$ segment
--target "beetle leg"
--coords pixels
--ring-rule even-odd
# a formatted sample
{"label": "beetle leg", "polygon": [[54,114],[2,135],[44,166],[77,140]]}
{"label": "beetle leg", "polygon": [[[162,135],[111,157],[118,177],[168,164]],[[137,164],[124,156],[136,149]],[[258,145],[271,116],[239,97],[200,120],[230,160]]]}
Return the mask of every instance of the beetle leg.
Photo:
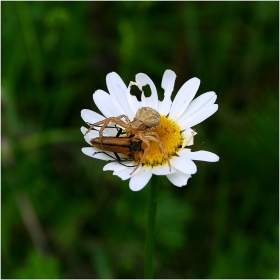
{"label": "beetle leg", "polygon": [[122,133],[122,128],[120,128],[115,125],[115,127],[117,130],[118,131],[116,137],[118,138],[123,132]]}
{"label": "beetle leg", "polygon": [[108,162],[117,162],[122,165],[126,167],[135,167],[135,165],[133,166],[126,165],[122,163],[122,161],[126,161],[126,159],[124,159],[120,158],[118,154],[116,153],[114,153],[116,157],[117,158],[115,158],[109,154],[103,151],[104,152],[95,152],[93,155],[97,154],[102,153],[112,158],[114,160],[108,160]]}

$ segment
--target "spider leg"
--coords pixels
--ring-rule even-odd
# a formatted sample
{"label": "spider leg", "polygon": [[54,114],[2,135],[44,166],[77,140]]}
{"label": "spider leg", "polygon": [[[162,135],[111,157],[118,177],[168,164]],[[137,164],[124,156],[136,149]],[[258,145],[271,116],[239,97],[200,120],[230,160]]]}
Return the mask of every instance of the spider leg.
{"label": "spider leg", "polygon": [[157,133],[153,132],[147,132],[143,131],[145,132],[139,132],[137,136],[137,138],[138,138],[144,142],[147,146],[142,157],[137,166],[130,175],[134,173],[142,164],[146,157],[151,147],[151,142],[157,142],[159,145],[161,151],[163,152],[168,163],[170,172],[171,172],[171,166],[170,161],[168,155],[165,150]]}
{"label": "spider leg", "polygon": [[142,136],[140,132],[138,136],[139,138],[139,139],[143,141],[147,146],[142,157],[141,158],[141,159],[135,169],[129,174],[132,175],[139,167],[140,166],[141,166],[147,154],[150,149],[151,145],[150,146],[150,141],[143,137]]}
{"label": "spider leg", "polygon": [[[101,129],[103,129],[107,128],[110,121],[116,123],[116,124],[120,124],[122,127],[122,124],[127,124],[125,125],[132,123],[126,115],[120,115],[122,116],[115,117],[111,117],[95,123],[91,125],[84,135],[84,136],[96,126],[97,127],[101,125],[102,125]],[[127,123],[126,123],[123,121],[121,121],[121,118],[124,118]],[[115,121],[113,120],[117,120],[121,122],[122,123]]]}
{"label": "spider leg", "polygon": [[157,125],[157,126],[149,128],[149,130],[152,130],[160,128],[166,130],[164,131],[169,132],[168,128],[164,126]]}
{"label": "spider leg", "polygon": [[[130,122],[130,121],[126,115],[122,115],[118,117],[113,117],[107,118],[104,122],[103,126],[102,127],[99,131],[100,142],[101,144],[101,148],[103,148],[102,143],[102,134],[104,130],[110,122],[112,122],[121,126],[122,127],[127,128],[125,129],[129,128]],[[125,118],[126,121],[128,121],[128,123],[125,123],[125,122],[121,120],[121,118]]]}
{"label": "spider leg", "polygon": [[103,123],[107,121],[105,120],[107,119],[103,120],[99,122],[92,124],[89,128],[85,133],[84,136],[90,132],[95,126],[99,126],[105,124]]}
{"label": "spider leg", "polygon": [[194,136],[194,132],[191,132],[191,134],[188,138],[183,141],[182,148],[186,147],[190,142]]}
{"label": "spider leg", "polygon": [[165,156],[166,159],[168,163],[170,172],[171,172],[171,166],[169,158],[167,153],[164,148],[160,139],[157,133],[155,132],[149,132],[149,134],[145,136],[145,137],[151,141],[157,142],[158,143],[161,150]]}
{"label": "spider leg", "polygon": [[[128,117],[125,115],[120,115],[122,116],[115,117],[111,117],[93,124],[90,127],[86,132],[84,135],[84,136],[90,131],[91,131],[94,126],[97,126],[102,125],[101,129],[99,131],[99,135],[100,139],[101,147],[103,150],[102,139],[103,130],[107,128],[109,123],[111,122],[117,124],[126,129],[128,129],[130,125],[130,121]],[[123,117],[126,121],[125,123],[122,119]]]}

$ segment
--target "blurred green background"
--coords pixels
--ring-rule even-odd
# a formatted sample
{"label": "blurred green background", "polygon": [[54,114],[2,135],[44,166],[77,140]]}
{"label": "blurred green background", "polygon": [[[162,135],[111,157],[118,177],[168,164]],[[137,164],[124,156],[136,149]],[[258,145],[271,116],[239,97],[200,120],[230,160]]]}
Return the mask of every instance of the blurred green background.
{"label": "blurred green background", "polygon": [[176,188],[163,177],[158,212],[155,251],[155,278],[278,278],[279,245],[278,232],[278,194],[279,158],[278,111],[279,101],[278,90],[279,2],[1,2],[2,32],[2,212],[1,234],[2,242],[2,278],[143,278],[146,214],[149,191],[148,186],[139,192],[131,192],[127,182],[101,170],[105,162],[86,157],[80,149],[87,146],[79,129],[84,123],[79,115],[82,108],[97,110],[92,100],[92,93],[98,89],[107,90],[105,79],[109,72],[116,71],[127,84],[140,72],[146,73],[155,83],[162,98],[161,79],[165,69],[172,69],[177,75],[174,93],[190,78],[199,77],[202,83],[197,95],[213,90],[218,94],[219,111],[194,129],[198,132],[193,150],[209,150],[221,156],[218,163],[197,162],[198,171],[184,188]]}

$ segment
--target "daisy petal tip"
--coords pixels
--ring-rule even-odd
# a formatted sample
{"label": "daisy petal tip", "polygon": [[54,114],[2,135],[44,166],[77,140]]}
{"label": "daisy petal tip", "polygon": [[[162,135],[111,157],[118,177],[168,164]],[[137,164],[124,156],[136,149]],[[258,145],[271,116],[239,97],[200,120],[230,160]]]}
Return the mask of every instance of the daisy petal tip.
{"label": "daisy petal tip", "polygon": [[92,157],[95,151],[94,150],[92,147],[84,147],[81,149],[82,153],[83,153],[88,156]]}
{"label": "daisy petal tip", "polygon": [[107,164],[103,167],[103,171],[112,171],[113,170],[114,172],[114,168]]}
{"label": "daisy petal tip", "polygon": [[219,156],[218,156],[214,154],[213,155],[213,162],[218,162],[220,160]]}
{"label": "daisy petal tip", "polygon": [[145,187],[148,183],[150,180],[152,176],[152,169],[150,168],[142,168],[140,172],[133,176],[130,180],[129,184],[129,188],[133,191],[139,191]]}
{"label": "daisy petal tip", "polygon": [[210,162],[215,162],[219,161],[219,156],[218,156],[215,154],[214,153],[202,150],[200,151],[192,152],[188,155],[192,160],[196,160]]}
{"label": "daisy petal tip", "polygon": [[195,77],[194,77],[189,80],[197,83],[198,83],[199,86],[201,82],[201,80],[199,78]]}
{"label": "daisy petal tip", "polygon": [[130,190],[135,191],[133,192],[137,192],[143,189],[146,185],[145,183],[145,185],[141,184],[135,184],[132,180],[132,178],[129,183],[129,186]]}
{"label": "daisy petal tip", "polygon": [[84,118],[84,122],[90,110],[86,109],[82,109],[81,112],[81,116],[83,120]]}
{"label": "daisy petal tip", "polygon": [[166,70],[165,70],[164,74],[167,73],[171,74],[176,76],[176,74],[173,70],[169,69],[168,69]]}
{"label": "daisy petal tip", "polygon": [[94,91],[92,94],[94,100],[95,95],[97,94],[99,90]]}
{"label": "daisy petal tip", "polygon": [[182,187],[186,185],[187,185],[188,180],[192,177],[191,176],[190,174],[185,174],[179,171],[175,174],[167,175],[167,178],[171,183],[177,187]]}
{"label": "daisy petal tip", "polygon": [[135,192],[137,192],[141,190],[143,188],[136,188],[133,186],[132,186],[129,184],[130,191],[131,190]]}
{"label": "daisy petal tip", "polygon": [[106,78],[112,76],[117,75],[117,73],[113,71],[109,73],[106,75]]}
{"label": "daisy petal tip", "polygon": [[174,82],[177,76],[175,72],[169,69],[168,69],[164,72],[163,79],[168,77],[170,79],[174,79]]}

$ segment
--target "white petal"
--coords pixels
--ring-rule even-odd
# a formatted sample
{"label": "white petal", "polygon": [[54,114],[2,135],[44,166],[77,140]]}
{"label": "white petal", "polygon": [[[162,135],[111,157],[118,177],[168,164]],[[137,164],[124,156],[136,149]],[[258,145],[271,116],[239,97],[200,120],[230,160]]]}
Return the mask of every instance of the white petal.
{"label": "white petal", "polygon": [[[81,115],[83,119],[86,123],[92,124],[96,123],[105,119],[104,116],[101,115],[93,111],[87,109],[83,109],[81,112]],[[116,136],[117,132],[118,131],[114,128],[106,128],[103,132],[103,136]],[[93,127],[95,128],[90,131],[93,131],[100,130],[101,126],[97,126],[99,127]],[[115,124],[109,123],[109,126],[113,127],[114,125]],[[95,137],[97,137],[96,135]],[[93,136],[92,138],[94,138]]]}
{"label": "white petal", "polygon": [[117,171],[113,172],[113,175],[115,175],[122,179],[122,180],[126,180],[130,178],[131,178],[130,172],[131,174],[131,170],[130,168],[126,168],[126,169],[116,172]]}
{"label": "white petal", "polygon": [[[142,92],[141,98],[142,103],[142,107],[149,107],[155,109],[157,112],[158,108],[158,96],[156,88],[153,82],[147,75],[143,73],[140,73],[136,75],[136,82],[138,86],[138,87]],[[146,85],[149,85],[151,90],[151,95],[152,96],[148,97],[145,96],[143,91],[142,90],[142,87]]]}
{"label": "white petal", "polygon": [[128,167],[125,169],[119,171],[115,171],[114,170],[113,175],[115,175],[119,177],[123,180],[126,180],[130,178],[140,172],[142,168],[142,166],[141,166],[132,174],[131,174],[133,171],[135,167]]}
{"label": "white petal", "polygon": [[128,167],[126,167],[122,165],[118,162],[110,162],[103,167],[103,171],[113,171],[118,172],[127,168]]}
{"label": "white petal", "polygon": [[138,191],[144,188],[151,178],[152,176],[152,172],[151,168],[150,168],[144,167],[146,168],[142,168],[142,170],[132,177],[129,183],[129,186],[132,191]]}
{"label": "white petal", "polygon": [[117,117],[126,113],[124,111],[123,109],[118,102],[107,93],[106,92],[101,90],[97,90],[93,95],[93,99],[95,103],[98,108],[102,113],[105,117]]}
{"label": "white petal", "polygon": [[[109,136],[116,137],[116,136],[118,132],[118,131],[114,126],[117,124],[110,122],[108,126],[109,127],[113,127],[111,128],[105,128],[107,129],[103,130],[102,135],[105,136]],[[101,128],[98,128],[94,127],[99,130]],[[117,127],[120,127],[118,124]]]}
{"label": "white petal", "polygon": [[[99,137],[99,133],[98,131],[100,130],[101,126],[96,126],[88,132],[88,128],[82,127],[81,126],[81,131],[84,135],[87,131],[87,134],[84,136],[86,141],[89,143],[89,141],[93,138]],[[114,125],[115,124],[109,123],[108,127],[109,126],[114,128],[105,128],[102,133],[102,136],[111,136],[115,137],[116,136],[118,132],[116,128],[113,127]]]}
{"label": "white petal", "polygon": [[132,111],[130,107],[126,96],[127,92],[128,89],[123,81],[117,73],[113,72],[110,72],[106,77],[106,81],[108,89],[110,94],[121,106],[125,112],[126,115],[131,119],[133,119],[135,115]]}
{"label": "white petal", "polygon": [[83,149],[82,147],[82,152],[87,155],[91,157],[93,157],[93,155],[96,151],[97,153],[97,149],[93,147],[84,147]]}
{"label": "white petal", "polygon": [[165,91],[164,95],[170,97],[171,97],[172,92],[173,92],[175,80],[176,79],[176,75],[174,71],[170,70],[166,70],[163,76],[161,86]]}
{"label": "white petal", "polygon": [[169,70],[166,70],[163,76],[161,86],[165,91],[164,92],[164,97],[163,101],[159,101],[159,103],[158,112],[163,115],[168,115],[172,103],[171,99],[171,95],[173,91],[174,87],[175,79],[176,79],[176,75],[173,71]]}
{"label": "white petal", "polygon": [[204,109],[199,111],[188,118],[182,122],[178,122],[181,127],[185,129],[191,127],[192,127],[198,124],[206,119],[216,112],[218,109],[218,105],[216,104],[214,104],[209,106]]}
{"label": "white petal", "polygon": [[174,156],[171,161],[171,166],[186,174],[194,174],[197,172],[197,168],[195,164],[191,159],[186,157],[186,156],[181,153],[180,154],[179,156]]}
{"label": "white petal", "polygon": [[[92,130],[88,132],[88,135],[91,135],[91,138],[95,138],[99,136],[99,132],[95,130]],[[85,134],[87,132],[88,128],[87,128],[83,126],[82,128],[81,126],[81,130],[82,134]]]}
{"label": "white petal", "polygon": [[189,158],[193,160],[197,160],[211,162],[215,162],[219,161],[219,157],[215,154],[211,152],[200,150],[202,151],[190,152],[188,155]]}
{"label": "white petal", "polygon": [[171,165],[171,170],[170,172],[169,165],[167,164],[163,166],[154,166],[152,169],[152,173],[155,175],[165,175],[174,173],[175,172],[174,168],[173,170]]}
{"label": "white petal", "polygon": [[170,110],[169,118],[176,120],[181,116],[188,106],[191,101],[194,97],[198,89],[200,84],[200,80],[197,78],[193,78],[189,80],[181,87],[174,100]]}
{"label": "white petal", "polygon": [[81,112],[81,116],[84,121],[85,122],[90,124],[94,124],[95,123],[103,120],[104,118],[105,117],[93,111],[87,109],[83,109]]}
{"label": "white petal", "polygon": [[193,130],[190,128],[187,129],[182,132],[182,135],[184,139],[184,143],[182,144],[182,148],[187,147],[185,146],[190,146],[194,144],[194,137],[197,133]]}
{"label": "white petal", "polygon": [[[93,130],[92,130],[88,132],[84,137],[87,143],[91,145],[93,145],[90,142],[90,140],[99,136],[99,133],[97,131]],[[81,131],[83,135],[87,132],[88,129],[85,127],[81,127]]]}
{"label": "white petal", "polygon": [[83,135],[87,130],[87,128],[83,127],[80,128],[80,129]]}
{"label": "white petal", "polygon": [[183,114],[178,120],[180,122],[181,122],[193,114],[197,112],[203,108],[207,108],[206,107],[214,104],[217,98],[217,94],[216,96],[215,92],[207,92],[194,99],[189,105],[186,110]]}
{"label": "white petal", "polygon": [[[109,156],[105,154],[100,150],[96,148],[92,147],[84,147],[83,149],[82,147],[82,152],[87,155],[94,158],[104,160],[112,160],[113,154],[114,153],[106,152],[106,153],[110,155],[111,153],[112,157]],[[97,154],[94,153],[98,152],[97,153]]]}
{"label": "white petal", "polygon": [[132,166],[136,166],[135,165],[131,165],[131,164],[132,163],[127,161],[123,162],[122,163],[122,164],[118,162],[111,162],[107,164],[103,167],[103,171],[107,171],[109,170],[117,172],[121,171],[125,169],[130,168],[129,166],[128,168],[128,164],[129,164]]}
{"label": "white petal", "polygon": [[134,116],[135,116],[137,112],[142,106],[142,102],[138,101],[136,97],[132,95],[131,96],[130,90],[133,85],[137,85],[136,84],[135,82],[130,82],[130,83],[127,90],[126,97],[129,105],[132,111]]}
{"label": "white petal", "polygon": [[158,108],[158,112],[162,115],[163,115],[167,116],[169,113],[172,103],[171,99],[166,98],[165,100],[165,97],[163,101],[159,101]]}
{"label": "white petal", "polygon": [[191,176],[190,174],[185,174],[179,171],[176,171],[178,172],[172,174],[166,175],[166,176],[172,184],[173,184],[178,187],[181,187],[187,184],[188,179],[192,177]]}
{"label": "white petal", "polygon": [[112,153],[106,151],[106,155],[104,152],[100,152],[100,149],[99,152],[94,155],[93,158],[103,160],[109,161],[114,160],[114,158],[113,160],[114,156],[113,153],[110,157],[109,155]]}

